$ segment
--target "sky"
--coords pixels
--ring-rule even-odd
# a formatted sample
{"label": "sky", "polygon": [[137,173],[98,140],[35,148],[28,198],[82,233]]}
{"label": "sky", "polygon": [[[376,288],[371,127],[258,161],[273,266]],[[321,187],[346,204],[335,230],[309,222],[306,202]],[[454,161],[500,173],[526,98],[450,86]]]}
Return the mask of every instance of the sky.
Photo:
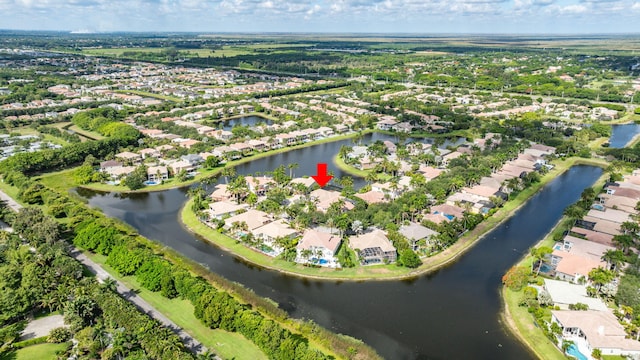
{"label": "sky", "polygon": [[54,0],[0,0],[0,29],[81,31],[100,32],[124,31],[255,32],[374,33],[465,33],[556,34],[633,33],[640,33],[640,0],[306,0]]}

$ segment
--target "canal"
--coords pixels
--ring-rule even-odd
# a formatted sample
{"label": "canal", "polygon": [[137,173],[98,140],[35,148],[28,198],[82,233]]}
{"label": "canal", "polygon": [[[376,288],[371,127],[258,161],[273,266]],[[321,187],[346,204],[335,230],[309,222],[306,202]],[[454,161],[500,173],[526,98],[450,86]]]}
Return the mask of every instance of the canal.
{"label": "canal", "polygon": [[[354,282],[315,281],[302,279],[259,268],[246,263],[185,231],[178,222],[179,211],[186,200],[186,189],[128,195],[108,193],[78,192],[89,200],[90,205],[101,208],[108,215],[121,219],[139,230],[142,235],[172,248],[216,273],[253,289],[257,294],[273,299],[293,317],[310,319],[331,330],[361,339],[372,346],[386,359],[531,359],[531,355],[499,322],[501,276],[556,224],[566,206],[576,201],[585,187],[592,185],[602,172],[600,168],[588,166],[575,166],[554,180],[527,202],[515,215],[498,226],[456,262],[433,273],[408,281]],[[244,174],[268,171],[281,164],[298,163],[297,175],[314,174],[316,162],[327,162],[337,176],[342,176],[338,169],[332,168],[331,159],[342,145],[352,145],[351,139],[297,150],[242,165],[236,171]],[[365,138],[365,143],[385,136],[372,134]]]}

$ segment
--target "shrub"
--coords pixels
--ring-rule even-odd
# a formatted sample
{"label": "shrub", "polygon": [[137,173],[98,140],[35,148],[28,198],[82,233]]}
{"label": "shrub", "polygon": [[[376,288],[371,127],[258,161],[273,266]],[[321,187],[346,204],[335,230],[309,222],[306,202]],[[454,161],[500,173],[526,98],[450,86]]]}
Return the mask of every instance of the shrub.
{"label": "shrub", "polygon": [[72,334],[70,330],[68,328],[64,327],[60,327],[52,329],[47,338],[46,341],[50,343],[61,343],[66,341],[70,338]]}

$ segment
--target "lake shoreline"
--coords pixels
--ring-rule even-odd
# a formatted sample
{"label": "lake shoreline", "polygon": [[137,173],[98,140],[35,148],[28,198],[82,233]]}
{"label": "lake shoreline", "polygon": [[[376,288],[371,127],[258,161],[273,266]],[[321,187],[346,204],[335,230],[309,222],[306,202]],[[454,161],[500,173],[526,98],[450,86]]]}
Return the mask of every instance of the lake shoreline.
{"label": "lake shoreline", "polygon": [[[226,241],[227,244],[220,240],[218,236],[208,236],[205,227],[212,231],[217,231],[208,227],[197,219],[190,207],[192,199],[188,200],[180,211],[179,221],[183,228],[247,263],[262,268],[304,279],[330,281],[393,281],[414,279],[438,270],[454,262],[468,251],[496,227],[516,214],[519,209],[534,195],[550,182],[571,168],[576,165],[588,165],[606,167],[606,162],[599,160],[578,158],[574,158],[564,160],[532,187],[522,190],[516,199],[508,202],[492,216],[485,219],[477,227],[461,237],[457,242],[440,253],[430,258],[423,259],[423,264],[415,269],[402,268],[398,269],[388,268],[395,265],[384,265],[385,267],[372,267],[360,266],[356,267],[360,272],[355,274],[349,273],[340,276],[340,271],[356,271],[347,269],[340,270],[320,268],[313,268],[296,265],[301,269],[288,269],[272,264],[276,259],[251,249],[224,234],[216,233],[235,242],[239,246],[260,256],[254,256],[240,249],[236,251],[232,249],[233,245]],[[311,269],[318,270],[316,274],[308,273]],[[378,269],[387,269],[387,274],[383,273]],[[198,222],[200,226],[194,225],[194,219]],[[396,273],[388,273],[394,269]]]}

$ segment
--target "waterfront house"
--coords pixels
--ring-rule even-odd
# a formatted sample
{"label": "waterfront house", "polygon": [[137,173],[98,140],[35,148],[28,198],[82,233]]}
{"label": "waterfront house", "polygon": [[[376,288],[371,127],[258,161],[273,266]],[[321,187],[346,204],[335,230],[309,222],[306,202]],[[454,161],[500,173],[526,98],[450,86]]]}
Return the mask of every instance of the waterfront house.
{"label": "waterfront house", "polygon": [[376,125],[377,129],[385,131],[393,130],[392,129],[398,122],[394,120],[394,117],[390,116],[385,116],[379,121],[378,121]]}
{"label": "waterfront house", "polygon": [[[329,233],[319,231],[315,229],[307,229],[298,243],[296,247],[297,253],[296,262],[303,263],[311,263],[322,266],[331,267],[340,267],[335,257],[341,243],[340,237]],[[305,252],[309,252],[308,256],[306,256]]]}
{"label": "waterfront house", "polygon": [[330,206],[334,203],[342,201],[342,210],[346,211],[354,209],[354,205],[350,202],[343,196],[337,191],[326,190],[321,188],[315,190],[310,193],[310,198],[318,202],[316,205],[318,210],[324,213],[328,210]]}
{"label": "waterfront house", "polygon": [[403,235],[408,241],[412,249],[416,252],[419,248],[419,242],[423,241],[428,244],[432,237],[437,236],[439,233],[426,227],[416,223],[409,223],[409,225],[402,225],[399,230],[399,233]]}
{"label": "waterfront house", "polygon": [[349,237],[349,247],[355,251],[358,255],[360,262],[364,265],[387,263],[395,262],[397,257],[396,249],[383,231],[379,229],[375,229],[369,232],[359,235]]}
{"label": "waterfront house", "polygon": [[226,217],[230,217],[235,215],[239,212],[246,210],[248,206],[247,204],[237,204],[232,202],[226,201],[217,201],[209,204],[209,209],[205,210],[211,219],[221,220]]}
{"label": "waterfront house", "polygon": [[574,305],[578,303],[586,304],[590,310],[607,311],[608,309],[607,305],[601,300],[587,295],[587,284],[575,284],[558,280],[544,279],[544,289],[551,298],[555,306],[557,306],[563,310],[568,310],[570,305]]}
{"label": "waterfront house", "polygon": [[274,253],[271,255],[277,256],[282,250],[276,242],[280,239],[292,239],[298,235],[298,232],[290,227],[290,226],[281,219],[279,220],[273,221],[256,228],[250,230],[255,239],[262,240],[263,243],[273,249],[274,249]]}
{"label": "waterfront house", "polygon": [[254,193],[259,196],[264,196],[271,186],[275,185],[275,181],[270,177],[263,176],[261,177],[245,176],[245,180],[250,191]]}
{"label": "waterfront house", "polygon": [[562,330],[559,341],[560,343],[565,340],[572,341],[585,358],[592,353],[593,349],[599,349],[603,355],[626,355],[636,357],[640,356],[640,342],[626,338],[627,335],[623,327],[618,321],[616,317],[609,311],[588,310],[584,311],[552,310],[552,315],[551,322],[559,325]]}
{"label": "waterfront house", "polygon": [[151,166],[147,168],[147,175],[148,181],[158,183],[162,182],[163,180],[167,180],[169,179],[169,175],[168,170],[166,166]]}
{"label": "waterfront house", "polygon": [[264,225],[270,222],[271,220],[268,214],[264,212],[258,210],[250,209],[251,210],[229,217],[224,220],[225,223],[224,228],[227,230],[231,229],[234,223],[245,223],[247,226],[247,231],[251,231]]}
{"label": "waterfront house", "polygon": [[211,194],[210,196],[213,201],[226,201],[231,199],[232,198],[232,194],[228,191],[228,185],[224,184],[219,184],[215,186],[214,190]]}
{"label": "waterfront house", "polygon": [[100,163],[100,171],[104,172],[108,171],[106,170],[113,167],[121,167],[122,165],[122,163],[114,160],[107,160],[109,161],[104,161]]}
{"label": "waterfront house", "polygon": [[587,279],[590,271],[599,267],[607,268],[607,263],[601,259],[607,250],[615,250],[615,248],[586,240],[567,235],[562,242],[555,245],[553,251],[550,255],[550,261],[556,272],[556,278],[574,283],[578,283],[581,278]]}

